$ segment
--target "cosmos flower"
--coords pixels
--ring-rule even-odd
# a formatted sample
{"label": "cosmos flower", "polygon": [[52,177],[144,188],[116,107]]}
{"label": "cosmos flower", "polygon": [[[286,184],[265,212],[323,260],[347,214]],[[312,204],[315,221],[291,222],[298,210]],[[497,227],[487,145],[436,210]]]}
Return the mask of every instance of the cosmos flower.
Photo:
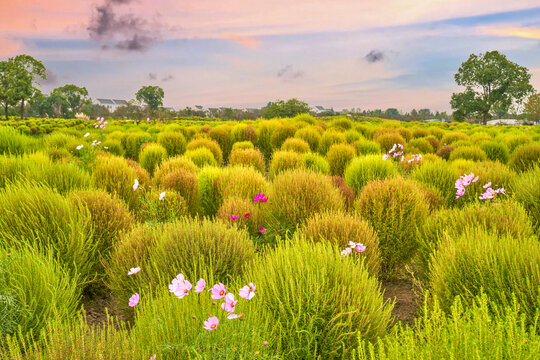
{"label": "cosmos flower", "polygon": [[244,216],[245,218],[249,218],[250,217],[250,213],[246,213]]}
{"label": "cosmos flower", "polygon": [[385,154],[384,156],[383,154],[383,160],[387,160],[390,155],[389,154]]}
{"label": "cosmos flower", "polygon": [[128,273],[128,275],[132,275],[137,273],[142,269],[139,267],[134,267],[136,268],[131,268]]}
{"label": "cosmos flower", "polygon": [[205,288],[206,284],[205,280],[201,278],[197,283],[195,287],[195,293],[199,293],[203,291]]}
{"label": "cosmos flower", "polygon": [[136,191],[138,188],[139,187],[139,183],[137,179],[135,179],[134,182],[133,186],[132,186],[134,191]]}
{"label": "cosmos flower", "polygon": [[249,285],[247,285],[240,289],[239,292],[240,297],[245,298],[243,299],[251,300],[255,295],[256,285],[250,282]]}
{"label": "cosmos flower", "polygon": [[485,189],[490,187],[492,183],[490,182],[489,182],[482,187]]}
{"label": "cosmos flower", "polygon": [[238,300],[235,301],[235,299],[234,294],[230,293],[228,293],[225,297],[225,302],[221,304],[222,310],[223,308],[226,312],[230,313],[234,312],[236,304],[237,304]]}
{"label": "cosmos flower", "polygon": [[160,193],[159,198],[160,201],[164,199],[166,193],[165,192],[161,192],[163,193]]}
{"label": "cosmos flower", "polygon": [[237,219],[240,217],[237,215],[232,215],[228,217],[231,219]]}
{"label": "cosmos flower", "polygon": [[212,299],[220,299],[224,297],[225,297],[226,289],[224,284],[220,283],[219,284],[215,284],[212,289],[208,290],[212,292]]}
{"label": "cosmos flower", "polygon": [[138,293],[134,293],[129,300],[129,306],[132,307],[136,306],[139,302],[139,295]]}
{"label": "cosmos flower", "polygon": [[90,135],[90,133],[88,132],[83,136],[86,137]]}
{"label": "cosmos flower", "polygon": [[241,318],[243,315],[243,313],[240,314],[236,314],[232,313],[227,316],[228,319],[232,319]]}
{"label": "cosmos flower", "polygon": [[182,285],[185,279],[183,274],[178,274],[177,277],[172,280],[170,285],[168,286],[169,290],[169,291],[174,293],[178,291]]}
{"label": "cosmos flower", "polygon": [[75,148],[78,150],[79,150],[84,147],[83,146],[82,144],[80,145],[79,145]]}
{"label": "cosmos flower", "polygon": [[174,294],[177,298],[182,299],[184,296],[189,295],[189,291],[191,290],[192,286],[192,285],[189,281],[185,280],[184,281],[179,283],[176,290],[178,290],[174,292]]}
{"label": "cosmos flower", "polygon": [[262,235],[266,235],[266,229],[263,227],[259,227],[259,231]]}
{"label": "cosmos flower", "polygon": [[215,330],[219,324],[219,321],[217,317],[214,316],[207,319],[209,320],[205,321],[204,322],[204,328],[207,330],[212,331],[210,330]]}

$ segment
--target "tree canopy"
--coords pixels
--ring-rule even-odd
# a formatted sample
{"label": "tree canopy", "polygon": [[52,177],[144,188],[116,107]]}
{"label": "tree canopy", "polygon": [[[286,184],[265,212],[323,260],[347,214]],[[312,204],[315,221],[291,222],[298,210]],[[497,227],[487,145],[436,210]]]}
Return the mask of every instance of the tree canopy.
{"label": "tree canopy", "polygon": [[525,108],[524,109],[527,115],[527,117],[530,121],[534,121],[535,122],[540,120],[540,93],[537,93],[530,96],[525,104]]}
{"label": "tree canopy", "polygon": [[462,64],[455,76],[455,80],[458,85],[465,87],[465,91],[460,93],[453,93],[451,100],[451,106],[455,110],[453,114],[455,120],[462,121],[467,118],[482,118],[484,125],[494,113],[506,113],[512,105],[522,102],[527,95],[533,92],[533,88],[530,83],[531,76],[528,72],[528,69],[508,60],[505,55],[501,54],[497,51],[491,51],[479,55],[473,54]]}
{"label": "tree canopy", "polygon": [[266,108],[264,112],[264,118],[270,119],[268,118],[285,117],[293,117],[299,114],[304,113],[309,113],[310,109],[309,105],[307,103],[294,98],[287,101],[279,100],[269,104]]}
{"label": "tree canopy", "polygon": [[158,86],[144,86],[136,92],[136,100],[145,104],[149,111],[149,115],[154,114],[157,109],[163,105],[164,92],[162,88]]}
{"label": "tree canopy", "polygon": [[51,96],[56,104],[61,104],[62,108],[60,111],[63,117],[71,117],[78,113],[84,105],[90,104],[90,98],[88,98],[88,90],[84,87],[79,87],[73,84],[66,84],[66,85],[56,88],[51,92]]}

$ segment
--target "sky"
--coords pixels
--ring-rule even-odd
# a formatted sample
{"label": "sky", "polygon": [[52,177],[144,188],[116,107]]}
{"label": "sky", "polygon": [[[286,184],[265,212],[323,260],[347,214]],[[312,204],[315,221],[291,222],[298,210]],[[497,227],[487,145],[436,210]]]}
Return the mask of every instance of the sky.
{"label": "sky", "polygon": [[56,87],[71,83],[87,88],[92,98],[132,99],[139,88],[145,85],[158,85],[165,90],[164,105],[179,108],[197,105],[207,106],[260,107],[271,101],[296,97],[309,103],[339,110],[343,108],[377,109],[396,108],[402,111],[422,108],[450,111],[449,99],[452,93],[461,90],[454,82],[454,73],[470,54],[498,50],[513,61],[530,69],[532,85],[540,91],[540,1],[533,0],[219,0],[0,0],[0,59],[24,53],[42,61],[48,70],[48,79],[40,82],[44,94]]}

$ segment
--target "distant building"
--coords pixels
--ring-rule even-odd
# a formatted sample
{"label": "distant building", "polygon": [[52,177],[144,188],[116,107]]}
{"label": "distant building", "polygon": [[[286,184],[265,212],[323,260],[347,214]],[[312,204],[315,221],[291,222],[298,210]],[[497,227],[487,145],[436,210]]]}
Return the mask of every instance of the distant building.
{"label": "distant building", "polygon": [[94,100],[94,104],[101,105],[106,107],[110,110],[108,111],[113,111],[120,106],[124,106],[128,104],[126,100],[114,99],[108,99],[98,98]]}
{"label": "distant building", "polygon": [[493,119],[495,120],[491,120],[487,121],[487,125],[496,125],[494,126],[503,125],[520,125],[522,124],[522,120],[512,119]]}
{"label": "distant building", "polygon": [[327,109],[322,106],[315,106],[314,108],[314,112],[317,113],[321,113],[327,111],[331,111],[331,109]]}

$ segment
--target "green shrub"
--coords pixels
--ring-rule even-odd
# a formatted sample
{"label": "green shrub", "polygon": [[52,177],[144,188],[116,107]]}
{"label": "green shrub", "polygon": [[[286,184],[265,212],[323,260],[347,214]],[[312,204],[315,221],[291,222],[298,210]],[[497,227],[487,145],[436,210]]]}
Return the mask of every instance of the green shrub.
{"label": "green shrub", "polygon": [[228,158],[232,148],[232,145],[230,133],[232,127],[228,125],[223,125],[214,127],[208,132],[208,136],[212,139],[217,142],[222,150],[224,158]]}
{"label": "green shrub", "polygon": [[281,354],[288,359],[340,359],[349,357],[351,351],[358,346],[358,338],[373,340],[385,334],[391,320],[392,304],[383,301],[378,281],[350,258],[339,256],[339,249],[324,243],[313,243],[300,239],[294,244],[287,243],[280,246],[265,257],[257,259],[245,279],[256,284],[258,302],[250,315],[262,323],[272,324],[268,329],[268,345],[273,352]]}
{"label": "green shrub", "polygon": [[344,144],[347,142],[345,136],[341,133],[333,130],[329,130],[324,132],[319,142],[318,151],[321,155],[326,155],[331,146],[335,144]]}
{"label": "green shrub", "polygon": [[449,159],[451,161],[457,159],[466,159],[476,161],[483,161],[487,160],[486,154],[480,147],[476,146],[464,146],[462,147],[458,147],[451,152]]}
{"label": "green shrub", "polygon": [[333,175],[343,176],[344,173],[347,166],[355,156],[356,154],[355,148],[353,146],[345,144],[335,144],[331,146],[326,155],[326,157],[330,166],[330,174]]}
{"label": "green shrub", "polygon": [[[260,235],[260,227],[265,225],[264,219],[264,215],[257,203],[254,203],[253,199],[248,199],[236,196],[230,196],[224,200],[218,212],[217,217],[219,219],[224,223],[241,228],[245,228],[251,236],[256,237]],[[231,219],[230,216],[240,216],[236,219]],[[244,216],[248,213],[248,217]]]}
{"label": "green shrub", "polygon": [[467,135],[463,133],[457,132],[451,131],[453,132],[448,132],[444,134],[444,135],[441,139],[441,143],[443,143],[443,145],[449,145],[453,143],[461,140],[464,141],[468,141],[469,139],[468,135]]}
{"label": "green shrub", "polygon": [[163,160],[167,158],[167,150],[163,146],[159,144],[151,143],[144,147],[141,151],[139,155],[139,162],[142,168],[148,171],[151,176],[155,169]]}
{"label": "green shrub", "polygon": [[179,168],[170,172],[161,179],[160,184],[161,188],[165,190],[174,190],[184,198],[190,214],[194,215],[197,211],[198,205],[198,190],[197,175],[194,174],[187,170],[182,168]]}
{"label": "green shrub", "polygon": [[303,154],[303,158],[304,166],[306,169],[310,170],[324,174],[329,174],[330,170],[330,166],[326,159],[322,156],[317,153],[310,153],[312,152]]}
{"label": "green shrub", "polygon": [[268,121],[264,121],[259,124],[257,136],[258,136],[258,147],[265,157],[266,160],[270,159],[274,149],[272,142],[272,136],[275,129],[280,125],[279,121],[273,120]]}
{"label": "green shrub", "polygon": [[361,243],[366,247],[365,252],[359,254],[353,251],[349,256],[355,260],[362,261],[367,269],[372,275],[377,276],[380,268],[380,258],[377,235],[369,223],[356,214],[349,214],[339,211],[328,211],[321,213],[316,213],[301,226],[300,231],[303,236],[316,242],[323,241],[327,241],[335,245],[337,248],[342,250],[349,246],[349,242]]}
{"label": "green shrub", "polygon": [[351,210],[353,207],[354,202],[355,198],[355,194],[352,188],[347,185],[346,185],[345,181],[343,177],[337,176],[332,176],[331,179],[334,186],[334,187],[338,189],[341,194],[343,199],[345,203],[345,206],[347,210]]}
{"label": "green shrub", "polygon": [[338,117],[331,121],[330,126],[333,127],[340,128],[344,130],[346,130],[351,129],[353,124],[351,120],[345,117]]}
{"label": "green shrub", "polygon": [[186,148],[186,140],[182,133],[178,132],[172,132],[168,131],[166,132],[160,132],[157,138],[157,142],[165,148],[168,155],[172,157],[174,156],[181,155],[185,152]]}
{"label": "green shrub", "polygon": [[345,137],[348,144],[352,144],[361,139],[363,139],[363,137],[358,131],[351,129],[349,130],[348,130],[343,133]]}
{"label": "green shrub", "polygon": [[522,320],[522,311],[514,306],[504,309],[499,316],[492,313],[493,303],[484,295],[470,301],[470,305],[464,306],[460,298],[456,297],[449,310],[450,316],[441,310],[439,302],[435,298],[433,306],[429,306],[426,299],[422,310],[423,316],[417,319],[412,328],[399,324],[392,333],[374,343],[363,342],[358,352],[358,357],[352,359],[393,360],[450,359],[490,359],[494,360],[513,359],[532,359],[538,351],[538,342],[537,325],[527,326]]}
{"label": "green shrub", "polygon": [[219,177],[223,174],[224,170],[218,167],[205,167],[199,172],[198,177],[199,210],[202,216],[214,216],[219,209],[223,200],[219,184]]}
{"label": "green shrub", "polygon": [[507,146],[502,143],[493,141],[488,141],[480,144],[480,148],[486,153],[487,159],[494,161],[498,161],[504,164],[508,162],[510,156]]}
{"label": "green shrub", "polygon": [[284,143],[287,138],[293,137],[297,129],[294,125],[283,123],[274,128],[272,132],[271,139],[271,145],[274,150],[281,148],[282,144]]}
{"label": "green shrub", "polygon": [[383,179],[399,173],[392,161],[387,160],[383,160],[381,155],[367,155],[365,156],[359,157],[352,160],[346,169],[344,176],[346,184],[349,186],[358,194],[369,181]]}
{"label": "green shrub", "polygon": [[512,305],[514,295],[519,306],[527,316],[528,323],[532,322],[538,310],[540,295],[540,267],[540,244],[535,237],[518,239],[508,236],[499,236],[491,234],[482,229],[467,229],[459,235],[455,236],[445,235],[437,251],[433,254],[430,269],[430,284],[433,295],[439,298],[442,310],[449,310],[455,296],[461,295],[465,306],[469,306],[476,296],[484,291],[489,298],[501,310]]}
{"label": "green shrub", "polygon": [[470,140],[475,144],[480,144],[485,142],[489,142],[493,139],[492,138],[488,133],[484,132],[476,132],[470,136]]}
{"label": "green shrub", "polygon": [[45,254],[52,251],[56,259],[68,268],[73,276],[81,275],[80,281],[86,280],[90,275],[93,263],[96,259],[96,246],[93,240],[93,230],[88,210],[79,208],[53,190],[47,188],[40,185],[29,183],[22,183],[17,185],[9,186],[0,193],[0,207],[2,211],[0,215],[0,246],[20,248],[29,245]]}
{"label": "green shrub", "polygon": [[451,167],[447,162],[440,160],[439,161],[425,162],[414,170],[411,175],[412,178],[427,186],[439,190],[447,205],[448,204],[452,204],[456,196],[455,181],[460,177],[456,170]]}
{"label": "green shrub", "polygon": [[452,152],[456,149],[455,148],[454,146],[447,145],[449,146],[442,146],[437,153],[438,156],[445,160],[449,160],[450,157]]}
{"label": "green shrub", "polygon": [[114,155],[120,156],[124,156],[125,152],[125,151],[120,141],[114,140],[106,140],[102,142],[102,146],[104,150]]}
{"label": "green shrub", "polygon": [[300,153],[305,153],[310,152],[310,146],[306,141],[299,138],[289,138],[285,140],[286,141],[282,144],[281,149],[283,151],[290,151]]}
{"label": "green shrub", "polygon": [[407,142],[413,138],[413,132],[406,128],[398,128],[397,131]]}
{"label": "green shrub", "polygon": [[138,156],[140,152],[141,148],[145,143],[152,142],[152,137],[149,133],[139,132],[135,132],[127,135],[125,139],[125,145],[124,147],[126,151],[126,156],[134,160],[138,160]]}
{"label": "green shrub", "polygon": [[498,188],[502,188],[509,189],[516,175],[516,174],[505,165],[498,162],[485,161],[483,162],[477,162],[471,170],[480,179],[476,182],[471,184],[467,187],[465,199],[472,201],[478,199],[480,195],[486,191],[482,186],[489,182],[492,183],[491,187],[495,189]]}
{"label": "green shrub", "polygon": [[[128,204],[130,209],[135,209],[138,203],[138,192],[133,190],[134,180],[138,178],[137,174],[134,169],[129,166],[125,159],[114,156],[107,156],[105,157],[99,157],[94,164],[94,167],[92,176],[94,184],[97,187],[105,190],[109,193],[118,197]],[[140,178],[138,182],[142,182]]]}
{"label": "green shrub", "polygon": [[233,149],[230,155],[229,160],[229,165],[233,166],[238,165],[250,166],[254,168],[260,172],[264,174],[265,172],[265,164],[263,156],[259,150],[253,149]]}
{"label": "green shrub", "polygon": [[304,167],[302,155],[295,152],[289,151],[278,151],[273,154],[269,169],[269,174],[272,179],[276,177],[279,174],[288,170],[297,169]]}
{"label": "green shrub", "polygon": [[251,200],[259,193],[267,193],[269,186],[264,176],[259,172],[252,168],[242,166],[226,167],[218,179],[219,196],[223,199],[233,196]]}
{"label": "green shrub", "polygon": [[153,176],[154,184],[159,186],[162,178],[169,173],[177,169],[182,168],[192,173],[196,174],[200,169],[194,164],[192,160],[184,156],[174,156],[176,157],[169,158],[163,161],[155,170]]}
{"label": "green shrub", "polygon": [[146,194],[145,199],[137,210],[138,219],[142,222],[151,225],[174,221],[188,215],[188,205],[183,197],[177,192],[173,190],[164,191],[164,198],[160,199],[161,190],[153,190]]}
{"label": "green shrub", "polygon": [[530,137],[526,135],[520,135],[512,135],[508,136],[503,139],[503,143],[507,146],[510,152],[511,153],[512,153],[519,147],[523,145],[529,144],[532,141]]}
{"label": "green shrub", "polygon": [[31,152],[35,146],[35,141],[31,138],[24,135],[12,128],[7,126],[0,126],[0,154],[20,155],[27,152]]}
{"label": "green shrub", "polygon": [[380,154],[381,150],[379,144],[373,141],[364,140],[360,140],[353,143],[356,148],[357,152],[359,156],[363,155],[374,154]]}
{"label": "green shrub", "polygon": [[426,137],[425,136],[425,140],[429,142],[433,149],[433,153],[437,153],[439,150],[441,146],[441,145],[438,139],[434,136],[431,135]]}
{"label": "green shrub", "polygon": [[385,133],[387,134],[383,134],[376,137],[375,140],[380,146],[383,152],[388,152],[394,145],[395,144],[400,144],[405,145],[406,141],[405,140],[402,136],[397,133]]}
{"label": "green shrub", "polygon": [[321,136],[318,130],[314,127],[305,127],[301,129],[300,129],[295,133],[294,137],[297,138],[301,139],[305,141],[309,144],[311,151],[316,151],[318,148],[321,137]]}
{"label": "green shrub", "polygon": [[524,145],[519,147],[514,151],[511,159],[509,165],[513,170],[520,172],[524,172],[532,169],[540,165],[540,144],[532,144],[528,145]]}
{"label": "green shrub", "polygon": [[47,149],[66,149],[70,151],[74,150],[75,147],[80,144],[83,140],[73,135],[61,132],[54,132],[43,137],[43,142]]}
{"label": "green shrub", "polygon": [[248,141],[255,145],[257,144],[257,135],[255,130],[252,126],[244,124],[236,124],[231,130],[230,135],[232,143],[243,141]]}
{"label": "green shrub", "polygon": [[[135,292],[148,294],[158,290],[160,286],[166,287],[178,273],[184,274],[186,278],[197,279],[202,269],[206,269],[215,278],[224,283],[241,274],[246,263],[254,257],[255,249],[247,233],[218,221],[187,219],[154,227],[139,227],[123,236],[114,251],[106,268],[109,281],[108,285],[117,300],[125,307],[130,296]],[[128,269],[136,266],[140,267],[141,271],[135,276],[127,276]]]}
{"label": "green shrub", "polygon": [[184,156],[192,161],[197,167],[202,168],[206,166],[218,166],[219,164],[214,157],[211,151],[205,147],[203,147],[193,150],[189,150],[185,152]]}
{"label": "green shrub", "polygon": [[429,134],[428,130],[421,128],[413,128],[412,133],[412,137],[416,139],[417,138],[421,138],[429,136]]}
{"label": "green shrub", "polygon": [[439,140],[441,140],[446,133],[445,131],[437,127],[432,127],[429,129],[429,133],[434,136]]}
{"label": "green shrub", "polygon": [[[189,152],[197,149],[204,148],[208,149],[212,153],[213,157],[219,166],[223,163],[223,157],[221,148],[217,142],[207,138],[201,138],[190,141],[186,148]],[[197,161],[193,161],[196,163],[197,165]],[[186,152],[186,156],[188,155]],[[201,167],[203,166],[198,166]]]}
{"label": "green shrub", "polygon": [[383,180],[371,181],[363,188],[355,203],[355,210],[371,224],[377,233],[379,240],[379,247],[382,261],[381,266],[381,275],[388,278],[392,277],[406,265],[409,260],[413,258],[418,245],[417,240],[417,230],[422,224],[428,213],[428,205],[424,196],[414,182],[400,178],[392,178]]}
{"label": "green shrub", "polygon": [[530,217],[537,232],[540,232],[540,166],[539,166],[529,171],[521,174],[514,179],[512,186],[513,197],[524,206]]}
{"label": "green shrub", "polygon": [[241,149],[253,149],[255,148],[252,142],[250,141],[242,141],[240,142],[235,142],[232,147],[232,150]]}
{"label": "green shrub", "polygon": [[47,322],[54,319],[68,320],[75,314],[80,296],[81,291],[78,285],[79,277],[73,274],[69,274],[54,258],[51,251],[41,253],[28,246],[23,245],[17,249],[4,248],[0,247],[0,320],[0,344],[5,336],[14,335],[19,332],[26,334],[31,331],[38,333]]}
{"label": "green shrub", "polygon": [[[432,146],[430,141],[429,141],[425,138],[415,138],[408,141],[406,149],[410,147],[416,148],[421,154],[432,153],[436,152],[435,151],[434,147]],[[414,151],[407,151],[412,153]]]}

